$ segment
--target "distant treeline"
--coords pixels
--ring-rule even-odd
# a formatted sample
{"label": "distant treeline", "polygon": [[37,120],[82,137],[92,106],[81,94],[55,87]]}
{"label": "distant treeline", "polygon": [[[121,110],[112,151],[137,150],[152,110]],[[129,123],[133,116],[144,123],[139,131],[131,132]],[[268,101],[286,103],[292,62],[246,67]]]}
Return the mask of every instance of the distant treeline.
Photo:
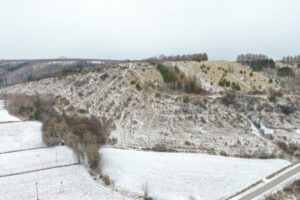
{"label": "distant treeline", "polygon": [[21,63],[3,63],[0,67],[0,88],[3,87],[29,81],[37,81],[45,78],[58,77],[67,75],[75,73],[78,73],[101,70],[105,67],[110,67],[114,65],[114,62],[106,62],[98,64],[95,64],[91,62],[83,60],[77,61],[78,60],[71,62],[63,62],[63,63],[56,61],[50,61],[52,62],[44,61],[33,61]]}
{"label": "distant treeline", "polygon": [[298,56],[290,56],[284,57],[282,58],[282,62],[289,64],[300,64],[300,55],[296,55]]}
{"label": "distant treeline", "polygon": [[273,59],[268,58],[268,56],[261,54],[242,54],[237,56],[237,62],[248,65],[255,71],[260,71],[264,68],[275,68],[275,63]]}
{"label": "distant treeline", "polygon": [[197,62],[206,61],[208,60],[208,57],[207,53],[197,53],[195,54],[177,55],[165,56],[167,55],[161,55],[157,57],[153,57],[146,59],[145,60],[151,63],[156,63],[166,61],[199,61]]}

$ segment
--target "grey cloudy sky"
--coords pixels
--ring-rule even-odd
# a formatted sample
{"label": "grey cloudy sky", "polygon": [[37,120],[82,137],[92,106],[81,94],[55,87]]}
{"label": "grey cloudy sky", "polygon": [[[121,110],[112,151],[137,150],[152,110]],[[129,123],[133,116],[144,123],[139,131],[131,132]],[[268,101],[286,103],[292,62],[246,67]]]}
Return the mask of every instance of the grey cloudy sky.
{"label": "grey cloudy sky", "polygon": [[87,58],[135,59],[148,57],[161,54],[173,54],[203,52],[207,52],[211,59],[235,59],[237,54],[251,52],[264,53],[276,59],[286,55],[300,54],[300,0],[295,0],[0,0],[0,58],[56,58],[61,56]]}

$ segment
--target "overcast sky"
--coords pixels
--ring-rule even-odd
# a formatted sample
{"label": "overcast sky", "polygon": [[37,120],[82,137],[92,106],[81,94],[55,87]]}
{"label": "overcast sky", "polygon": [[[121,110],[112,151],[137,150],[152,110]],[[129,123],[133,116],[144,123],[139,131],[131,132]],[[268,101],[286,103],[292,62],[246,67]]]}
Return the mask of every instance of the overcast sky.
{"label": "overcast sky", "polygon": [[300,0],[294,0],[0,0],[0,58],[56,58],[61,56],[83,58],[138,59],[163,54],[179,54],[201,52],[207,52],[210,59],[235,59],[238,53],[264,53],[276,59],[286,55],[300,54]]}

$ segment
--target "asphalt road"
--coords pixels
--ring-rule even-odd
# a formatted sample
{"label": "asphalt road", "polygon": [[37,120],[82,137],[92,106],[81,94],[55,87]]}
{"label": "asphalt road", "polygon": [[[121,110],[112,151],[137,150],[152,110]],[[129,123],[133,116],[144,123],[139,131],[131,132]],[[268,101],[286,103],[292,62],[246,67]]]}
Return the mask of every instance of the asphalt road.
{"label": "asphalt road", "polygon": [[241,200],[249,200],[253,199],[266,192],[282,183],[293,176],[299,173],[300,173],[300,165],[298,165],[298,166],[292,169],[287,169],[287,171],[269,182],[258,188],[246,195],[238,199]]}

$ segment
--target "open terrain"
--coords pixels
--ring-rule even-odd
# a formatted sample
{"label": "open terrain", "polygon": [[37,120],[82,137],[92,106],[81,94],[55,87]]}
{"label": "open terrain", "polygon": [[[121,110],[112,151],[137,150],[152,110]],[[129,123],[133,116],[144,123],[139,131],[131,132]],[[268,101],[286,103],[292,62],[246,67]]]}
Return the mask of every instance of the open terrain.
{"label": "open terrain", "polygon": [[271,160],[249,159],[233,158],[201,154],[177,153],[168,153],[148,152],[105,148],[101,150],[103,166],[103,174],[109,176],[112,183],[115,188],[123,192],[143,195],[146,191],[150,197],[157,199],[171,200],[176,199],[181,200],[188,199],[224,199],[272,173],[290,164],[288,161],[280,160]]}
{"label": "open terrain", "polygon": [[[219,66],[225,66],[224,69],[238,67],[234,72],[227,72],[228,76],[236,76],[240,81],[241,89],[252,88],[250,78],[243,79],[250,71],[244,66],[230,62],[204,62],[205,66],[210,66],[211,68],[207,74],[200,69],[202,62],[198,64],[194,62],[173,62],[174,66],[177,66],[188,74],[194,69],[201,83],[206,80],[201,76],[208,76],[207,81],[213,80],[215,88],[207,95],[186,94],[179,91],[171,91],[164,86],[162,77],[154,65],[143,63],[124,63],[95,72],[82,73],[30,82],[1,89],[0,93],[35,95],[37,93],[41,95],[53,94],[57,99],[55,107],[61,112],[70,113],[79,113],[86,116],[93,115],[112,120],[113,124],[110,138],[114,146],[120,148],[149,149],[197,152],[204,152],[234,156],[255,156],[269,157],[273,154],[278,157],[282,153],[275,143],[264,135],[271,133],[272,137],[289,142],[299,141],[300,137],[297,131],[300,125],[299,97],[290,96],[279,98],[273,102],[269,101],[267,95],[252,95],[238,93],[232,96],[222,96],[217,91],[226,89],[216,85],[218,78],[211,71],[218,71]],[[257,79],[264,88],[271,86],[263,75],[254,73],[252,80]],[[246,75],[237,73],[242,66],[246,70]]]}
{"label": "open terrain", "polygon": [[[0,118],[2,122],[0,126],[0,199],[13,200],[52,199],[71,200],[76,199],[80,200],[84,199],[88,200],[95,199],[128,199],[126,196],[116,193],[101,185],[93,179],[84,166],[78,164],[77,158],[70,148],[62,146],[47,148],[42,140],[42,136],[41,123],[37,122],[22,122],[18,119],[8,114],[1,103],[0,108]],[[11,122],[12,119],[19,122]]]}
{"label": "open terrain", "polygon": [[[276,76],[262,72],[254,72],[247,66],[235,62],[221,61],[207,61],[203,62],[187,61],[167,61],[162,63],[165,67],[182,80],[197,80],[191,89],[198,87],[202,90],[187,91],[182,89],[187,82],[179,86],[177,82],[166,82],[164,75],[155,65],[147,62],[124,62],[105,64],[89,70],[74,71],[70,73],[55,75],[40,80],[25,82],[0,89],[0,94],[34,95],[43,98],[53,96],[55,100],[53,107],[57,113],[70,116],[78,115],[82,117],[96,117],[103,123],[109,122],[109,136],[104,148],[100,149],[101,161],[101,181],[93,181],[86,171],[84,177],[89,180],[81,185],[74,180],[74,187],[80,188],[76,194],[80,197],[90,199],[100,196],[105,199],[132,198],[141,198],[147,196],[160,200],[177,199],[224,199],[233,195],[282,168],[300,159],[300,136],[299,132],[300,122],[300,98],[296,93],[282,94],[283,86]],[[62,186],[44,175],[46,171],[62,178],[63,187],[70,187],[69,191],[75,190],[66,179],[76,179],[76,170],[80,171],[84,170],[83,166],[76,165],[77,161],[70,149],[63,147],[47,148],[43,141],[41,130],[42,124],[34,121],[24,121],[24,122],[0,123],[0,132],[3,138],[0,142],[0,157],[8,166],[20,157],[25,157],[32,161],[22,163],[11,169],[17,178],[3,177],[2,181],[13,181],[22,188],[22,179],[27,179],[31,186],[39,176],[45,177],[45,184],[55,185],[48,190],[44,188],[41,193],[47,199],[57,198],[68,199],[73,197],[67,192],[60,194],[55,193]],[[2,108],[0,112],[0,121],[21,121],[11,116]],[[224,79],[237,87],[233,91],[219,83]],[[34,155],[44,157],[48,159],[40,159]],[[7,174],[8,170],[3,170],[3,176]],[[25,195],[32,196],[32,190]],[[20,76],[15,72],[10,76]],[[13,187],[6,186],[10,192]],[[104,187],[102,181],[109,185]],[[42,66],[40,73],[46,68]],[[65,138],[59,142],[64,143]],[[89,183],[91,188],[87,190]],[[90,196],[84,196],[87,192]]]}

